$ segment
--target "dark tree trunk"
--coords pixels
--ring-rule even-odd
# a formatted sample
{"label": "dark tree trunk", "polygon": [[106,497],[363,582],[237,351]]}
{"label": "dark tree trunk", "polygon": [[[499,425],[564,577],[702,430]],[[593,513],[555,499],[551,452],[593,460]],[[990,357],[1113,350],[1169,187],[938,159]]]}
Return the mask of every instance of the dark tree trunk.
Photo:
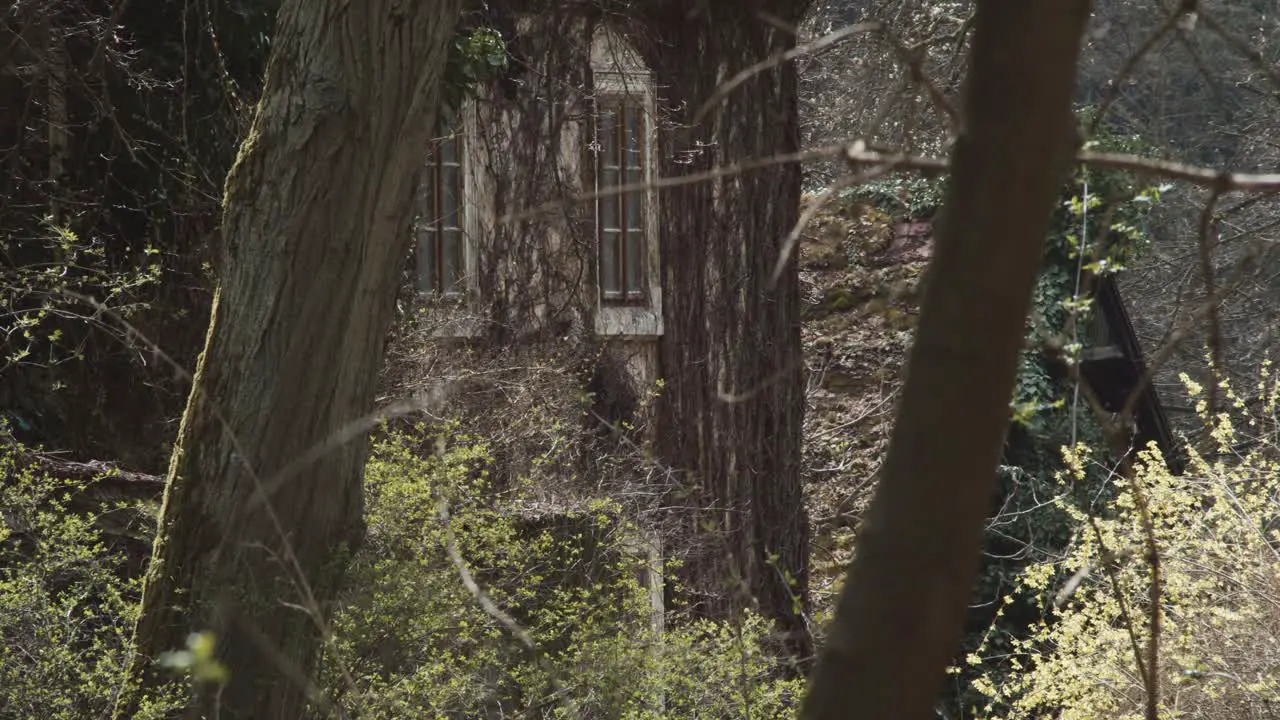
{"label": "dark tree trunk", "polygon": [[431,130],[443,68],[459,9],[458,0],[391,1],[291,0],[281,7],[264,90],[250,133],[227,180],[224,210],[224,274],[174,456],[136,635],[137,658],[116,716],[131,717],[140,696],[158,682],[154,661],[161,652],[183,647],[191,631],[216,632],[219,658],[231,671],[228,684],[200,700],[207,715],[225,718],[298,719],[314,695],[309,683],[329,603],[342,576],[343,557],[362,540],[361,476],[367,452],[363,433],[340,435],[370,409],[399,274],[407,254],[414,182]]}
{"label": "dark tree trunk", "polygon": [[955,657],[979,566],[982,538],[1009,418],[1009,404],[1052,210],[1072,162],[1076,141],[1072,102],[1083,30],[1090,14],[1090,0],[978,0],[961,129],[952,151],[951,176],[915,341],[909,357],[901,406],[876,495],[860,529],[855,560],[849,571],[802,716],[808,720],[835,720],[855,715],[861,720],[918,720],[930,716],[947,664]]}
{"label": "dark tree trunk", "polygon": [[[664,237],[664,336],[661,364],[666,386],[659,406],[660,456],[683,472],[699,511],[692,530],[702,541],[685,568],[700,610],[721,616],[750,606],[777,622],[795,656],[807,659],[812,647],[801,610],[808,604],[808,536],[800,483],[803,387],[797,266],[789,264],[776,285],[770,281],[781,243],[798,219],[801,170],[795,163],[733,174],[664,191],[659,202]],[[660,99],[676,126],[662,132],[661,173],[669,178],[797,151],[799,139],[796,70],[787,62],[753,76],[695,127],[689,126],[698,110],[730,76],[795,44],[795,36],[764,17],[796,23],[806,3],[788,0],[760,3],[714,0],[697,4],[681,2],[654,3],[641,18],[642,30],[633,34],[658,82]]]}

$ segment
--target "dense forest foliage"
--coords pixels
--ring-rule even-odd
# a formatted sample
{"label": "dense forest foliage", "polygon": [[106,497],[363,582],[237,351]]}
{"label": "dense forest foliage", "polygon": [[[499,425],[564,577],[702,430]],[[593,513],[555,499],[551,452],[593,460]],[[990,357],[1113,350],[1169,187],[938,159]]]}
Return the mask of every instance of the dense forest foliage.
{"label": "dense forest foliage", "polygon": [[1277,497],[1278,174],[1279,22],[1268,3],[1027,0],[1014,11],[999,0],[712,0],[369,3],[361,15],[339,0],[160,3],[10,2],[0,17],[0,718],[887,718],[924,709],[944,718],[1267,718],[1280,698],[1276,667]]}

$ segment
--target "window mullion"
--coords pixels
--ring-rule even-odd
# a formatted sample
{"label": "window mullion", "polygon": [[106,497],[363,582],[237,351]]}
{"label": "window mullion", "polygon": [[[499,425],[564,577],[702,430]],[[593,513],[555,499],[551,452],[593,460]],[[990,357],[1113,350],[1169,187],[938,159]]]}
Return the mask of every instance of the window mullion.
{"label": "window mullion", "polygon": [[443,250],[444,240],[444,174],[440,158],[441,154],[439,143],[437,143],[436,151],[432,169],[435,180],[434,184],[434,212],[433,225],[435,229],[434,235],[435,241],[432,248],[434,259],[432,270],[432,286],[437,294],[443,294],[444,290],[443,275],[444,254]]}
{"label": "window mullion", "polygon": [[[627,221],[629,210],[627,192],[619,190],[619,209],[618,220],[619,230],[615,252],[618,259],[617,266],[617,285],[624,300],[629,294],[627,283],[628,274],[626,248],[628,230]],[[618,169],[618,187],[626,187],[626,99],[619,100],[617,107],[615,149],[616,155],[615,159]]]}

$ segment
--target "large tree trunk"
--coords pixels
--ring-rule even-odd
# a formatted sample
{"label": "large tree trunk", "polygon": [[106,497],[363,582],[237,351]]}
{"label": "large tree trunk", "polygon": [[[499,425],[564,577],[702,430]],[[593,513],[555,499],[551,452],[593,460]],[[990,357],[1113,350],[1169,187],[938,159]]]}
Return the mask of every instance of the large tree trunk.
{"label": "large tree trunk", "polygon": [[1089,0],[979,0],[962,130],[954,147],[951,180],[915,343],[909,358],[904,396],[878,491],[859,535],[857,549],[804,711],[806,719],[917,720],[929,716],[946,667],[956,651],[979,563],[984,521],[993,492],[1026,321],[1050,216],[1076,147],[1071,105],[1082,30],[1089,15]]}
{"label": "large tree trunk", "polygon": [[[659,407],[660,457],[683,471],[699,512],[693,532],[702,537],[701,550],[688,560],[686,572],[702,610],[719,616],[749,606],[777,621],[795,655],[807,658],[812,648],[801,610],[807,605],[808,538],[799,477],[803,390],[798,279],[793,263],[775,285],[771,279],[781,243],[798,219],[801,171],[795,164],[743,172],[662,192],[660,203],[664,243],[664,338],[661,362],[665,388]],[[746,3],[736,0],[716,0],[701,3],[655,2],[640,18],[644,32],[634,34],[656,76],[664,107],[674,108],[676,127],[664,134],[661,172],[668,178],[796,151],[799,143],[796,70],[789,62],[759,73],[732,92],[725,103],[696,126],[689,126],[698,110],[730,76],[795,44],[795,36],[775,23],[798,22],[806,3],[799,0]]]}
{"label": "large tree trunk", "polygon": [[220,718],[293,719],[303,715],[322,622],[342,573],[343,557],[362,540],[361,470],[367,456],[363,433],[338,440],[338,433],[370,410],[398,275],[407,255],[414,183],[430,135],[446,53],[459,13],[459,0],[389,1],[289,0],[279,10],[274,50],[254,124],[227,182],[224,210],[224,274],[171,467],[162,518],[136,633],[137,659],[116,715],[130,718],[139,696],[158,680],[154,662],[160,652],[185,646],[188,633],[208,629],[216,632],[220,660],[230,669],[230,680],[217,695]]}

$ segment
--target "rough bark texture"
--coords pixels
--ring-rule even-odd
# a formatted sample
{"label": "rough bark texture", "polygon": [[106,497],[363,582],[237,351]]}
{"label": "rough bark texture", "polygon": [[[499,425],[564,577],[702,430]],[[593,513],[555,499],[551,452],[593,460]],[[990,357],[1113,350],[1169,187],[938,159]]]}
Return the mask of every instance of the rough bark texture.
{"label": "rough bark texture", "polygon": [[[352,440],[334,440],[335,434],[369,410],[399,273],[407,253],[414,181],[432,126],[438,88],[458,12],[458,0],[345,2],[338,0],[292,0],[281,7],[266,83],[253,128],[227,181],[224,211],[224,276],[174,457],[136,636],[135,686],[123,697],[116,715],[129,718],[139,695],[155,682],[154,660],[162,651],[184,647],[188,633],[209,628],[217,634],[220,658],[232,675],[217,697],[219,717],[271,719],[303,716],[322,617],[341,575],[343,553],[361,542],[361,470],[367,453],[362,433]],[[315,459],[284,470],[319,446]]]}
{"label": "rough bark texture", "polygon": [[[800,168],[792,165],[740,173],[664,191],[659,201],[664,241],[664,335],[661,363],[665,385],[658,411],[660,458],[686,473],[685,482],[700,512],[691,531],[705,541],[685,566],[699,609],[718,616],[748,606],[777,621],[793,654],[806,659],[812,651],[801,610],[807,604],[808,540],[799,476],[803,391],[798,282],[795,264],[789,265],[776,285],[770,281],[781,243],[799,217]],[[661,175],[673,178],[794,151],[798,148],[797,79],[793,64],[787,62],[753,76],[695,128],[687,124],[724,81],[754,63],[794,46],[795,36],[775,23],[797,22],[806,3],[788,0],[760,3],[728,1],[653,3],[641,19],[644,28],[631,34],[655,73],[662,107],[672,108],[674,126],[662,134]]]}
{"label": "rough bark texture", "polygon": [[1071,106],[1081,35],[1089,13],[1089,0],[981,0],[978,5],[964,124],[954,148],[951,181],[895,431],[877,494],[860,533],[858,547],[804,711],[805,718],[914,719],[929,717],[946,665],[955,654],[978,566],[982,532],[1006,428],[1019,351],[1050,214],[1075,148]]}

